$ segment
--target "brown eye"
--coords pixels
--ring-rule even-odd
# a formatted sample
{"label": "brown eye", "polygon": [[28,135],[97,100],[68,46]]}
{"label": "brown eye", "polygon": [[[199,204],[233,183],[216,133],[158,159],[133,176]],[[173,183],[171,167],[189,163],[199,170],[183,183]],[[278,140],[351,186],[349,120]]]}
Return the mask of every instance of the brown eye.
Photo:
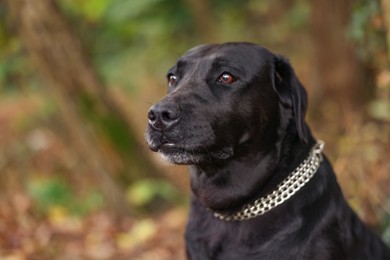
{"label": "brown eye", "polygon": [[169,75],[168,78],[168,85],[171,86],[175,85],[177,81],[177,77],[174,75]]}
{"label": "brown eye", "polygon": [[229,73],[224,73],[218,78],[218,82],[225,84],[231,84],[235,82],[237,80]]}

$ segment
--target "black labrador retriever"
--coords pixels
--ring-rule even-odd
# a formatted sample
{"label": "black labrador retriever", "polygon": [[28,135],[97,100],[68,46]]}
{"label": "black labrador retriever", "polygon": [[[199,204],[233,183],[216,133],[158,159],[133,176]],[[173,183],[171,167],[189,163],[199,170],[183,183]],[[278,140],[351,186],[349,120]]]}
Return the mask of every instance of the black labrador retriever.
{"label": "black labrador retriever", "polygon": [[149,123],[145,138],[151,150],[158,152],[171,163],[190,165],[191,187],[193,192],[189,220],[186,230],[186,250],[188,259],[236,259],[240,260],[255,259],[352,259],[390,259],[390,250],[379,238],[369,231],[345,201],[329,161],[322,154],[323,143],[314,139],[304,119],[307,103],[306,93],[288,62],[282,57],[274,54],[262,47],[249,43],[227,43],[218,45],[204,45],[193,48],[183,55],[168,73],[168,95],[151,107],[148,113]]}

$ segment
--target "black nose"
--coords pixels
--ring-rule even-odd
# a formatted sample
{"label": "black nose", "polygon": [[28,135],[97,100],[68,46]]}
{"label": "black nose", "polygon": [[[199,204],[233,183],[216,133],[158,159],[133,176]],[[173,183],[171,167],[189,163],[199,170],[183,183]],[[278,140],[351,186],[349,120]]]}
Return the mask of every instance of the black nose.
{"label": "black nose", "polygon": [[156,104],[151,107],[148,113],[149,123],[152,127],[158,130],[165,130],[169,128],[179,121],[180,115],[180,110],[178,105],[174,103],[161,103],[161,102]]}

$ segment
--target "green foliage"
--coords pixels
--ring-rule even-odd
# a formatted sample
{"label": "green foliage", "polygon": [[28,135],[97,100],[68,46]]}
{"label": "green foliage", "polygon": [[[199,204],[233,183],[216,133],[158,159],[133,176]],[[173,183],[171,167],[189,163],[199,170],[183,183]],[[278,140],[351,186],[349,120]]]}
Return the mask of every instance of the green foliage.
{"label": "green foliage", "polygon": [[135,148],[134,144],[136,144],[132,138],[132,133],[127,132],[130,130],[126,127],[126,123],[116,116],[118,115],[106,114],[98,111],[98,105],[95,100],[92,100],[91,97],[85,94],[80,97],[80,102],[79,106],[81,107],[85,117],[90,119],[94,124],[98,126],[103,133],[103,135],[107,136],[112,142],[116,149],[117,149],[125,155],[127,156],[133,152]]}
{"label": "green foliage", "polygon": [[307,3],[306,1],[297,1],[287,13],[285,17],[285,23],[290,25],[290,29],[296,30],[299,29],[306,29],[307,24],[309,23],[310,13],[310,7]]}
{"label": "green foliage", "polygon": [[178,203],[179,194],[175,188],[168,182],[163,180],[153,179],[144,179],[135,182],[127,189],[126,196],[128,201],[135,207],[139,209],[143,208],[144,209],[154,210],[159,209],[165,205],[169,204]]}
{"label": "green foliage", "polygon": [[135,19],[142,17],[149,17],[157,11],[157,5],[164,0],[136,0],[132,1],[120,0],[112,3],[112,4],[107,13],[107,17],[111,22],[119,24],[128,22]]}
{"label": "green foliage", "polygon": [[[85,4],[93,1],[60,0],[61,5],[72,19],[74,26],[85,43],[98,69],[107,81],[134,91],[138,82],[138,76],[143,76],[147,67],[148,73],[158,70],[159,74],[164,73],[167,67],[173,62],[172,53],[180,53],[187,48],[188,39],[194,36],[192,16],[184,2],[179,0],[126,0],[104,1],[99,5]],[[93,20],[89,19],[91,13],[95,14]],[[160,65],[166,59],[166,64]]]}
{"label": "green foliage", "polygon": [[35,89],[37,86],[37,79],[32,71],[24,51],[23,50],[20,41],[13,36],[9,31],[7,27],[5,7],[0,4],[0,94],[5,93],[14,93],[22,90]]}
{"label": "green foliage", "polygon": [[378,99],[373,101],[369,104],[368,111],[370,115],[371,116],[376,119],[390,122],[390,103],[386,100],[385,100]]}
{"label": "green foliage", "polygon": [[[20,42],[6,34],[0,33],[0,53],[0,58],[2,62],[0,62],[0,93],[2,92],[6,93],[35,88],[37,84],[37,79],[33,74],[31,70],[30,65],[27,60],[25,54],[20,46]],[[2,29],[0,23],[0,30]]]}
{"label": "green foliage", "polygon": [[92,1],[88,0],[64,0],[63,3],[66,8],[69,8],[69,10],[82,16],[88,21],[91,22],[98,22],[102,17],[107,9],[107,8],[112,1],[110,0],[96,0]]}
{"label": "green foliage", "polygon": [[386,49],[385,33],[381,22],[380,21],[381,11],[380,4],[379,0],[359,0],[355,2],[349,26],[349,35],[352,40],[357,44],[357,51],[359,56],[367,61],[371,62],[378,56],[378,52],[382,51]]}
{"label": "green foliage", "polygon": [[28,185],[28,193],[36,204],[37,208],[41,213],[46,214],[52,209],[60,206],[66,208],[71,213],[77,215],[84,215],[93,211],[101,207],[103,203],[103,200],[101,194],[95,190],[90,190],[81,196],[76,196],[75,192],[69,184],[59,177],[54,178],[36,178],[31,180]]}

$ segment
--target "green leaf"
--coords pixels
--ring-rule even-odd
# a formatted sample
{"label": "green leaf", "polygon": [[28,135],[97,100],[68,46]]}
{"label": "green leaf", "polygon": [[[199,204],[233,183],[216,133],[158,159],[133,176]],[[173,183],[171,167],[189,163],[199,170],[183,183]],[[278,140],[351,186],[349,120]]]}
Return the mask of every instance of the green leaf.
{"label": "green leaf", "polygon": [[117,23],[121,23],[133,19],[149,10],[151,10],[154,5],[163,0],[130,0],[132,1],[126,0],[118,0],[113,2],[109,9],[107,13],[107,18]]}
{"label": "green leaf", "polygon": [[171,184],[166,181],[160,180],[148,179],[144,179],[135,182],[129,187],[126,193],[126,198],[132,205],[137,206],[144,206],[152,202],[157,198],[161,198],[167,201],[171,201],[175,200],[178,196],[177,192]]}
{"label": "green leaf", "polygon": [[368,109],[369,114],[376,119],[381,120],[390,121],[390,103],[383,100],[376,100],[372,102],[371,102]]}
{"label": "green leaf", "polygon": [[45,212],[51,207],[55,205],[59,205],[63,206],[69,204],[70,201],[74,200],[72,192],[69,186],[63,181],[59,179],[37,178],[31,180],[28,186],[28,190],[30,195],[36,203],[39,209],[40,210]]}
{"label": "green leaf", "polygon": [[92,1],[84,1],[82,7],[84,13],[87,18],[88,19],[93,21],[100,20],[100,19],[106,11],[108,7],[111,2],[110,0],[94,0]]}
{"label": "green leaf", "polygon": [[75,192],[71,185],[61,178],[49,178],[35,178],[30,181],[28,185],[28,193],[37,206],[38,211],[44,214],[49,215],[52,209],[61,208],[68,211],[74,215],[84,215],[99,208],[103,205],[103,198],[99,191],[93,189],[84,191],[82,196],[76,196]]}

